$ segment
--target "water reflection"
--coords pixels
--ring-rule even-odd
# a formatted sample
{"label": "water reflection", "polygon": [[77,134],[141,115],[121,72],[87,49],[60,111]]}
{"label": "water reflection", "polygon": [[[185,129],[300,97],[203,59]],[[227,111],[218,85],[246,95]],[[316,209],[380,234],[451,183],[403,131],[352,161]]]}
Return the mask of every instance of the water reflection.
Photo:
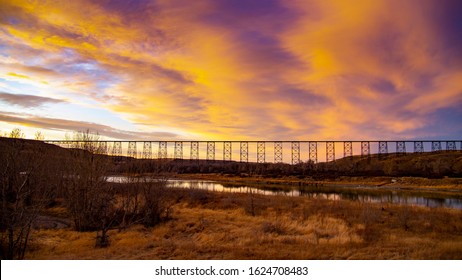
{"label": "water reflection", "polygon": [[[377,193],[376,191],[370,191],[363,189],[359,191],[352,188],[331,188],[327,191],[321,187],[301,187],[289,189],[277,188],[260,188],[244,186],[226,185],[216,182],[211,181],[191,180],[171,179],[167,181],[167,187],[198,189],[219,192],[242,193],[252,193],[256,194],[274,196],[274,195],[291,196],[295,197],[300,196],[319,199],[334,200],[344,200],[357,201],[371,203],[388,203],[408,205],[416,205],[430,207],[440,207],[462,209],[462,199],[456,198],[440,198],[420,196],[403,192],[391,191]],[[110,182],[119,183],[130,183],[129,179],[124,176],[111,176],[106,179]]]}

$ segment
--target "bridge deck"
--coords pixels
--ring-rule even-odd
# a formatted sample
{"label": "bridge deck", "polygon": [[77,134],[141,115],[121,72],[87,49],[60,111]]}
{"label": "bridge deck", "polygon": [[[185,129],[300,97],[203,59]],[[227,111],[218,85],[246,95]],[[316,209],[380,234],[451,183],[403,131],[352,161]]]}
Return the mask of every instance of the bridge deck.
{"label": "bridge deck", "polygon": [[107,141],[72,141],[50,140],[45,142],[67,148],[77,148],[90,149],[95,152],[115,156],[123,156],[147,159],[163,159],[216,160],[266,163],[264,162],[297,164],[301,162],[311,161],[315,163],[320,162],[329,162],[341,158],[355,155],[368,156],[375,154],[380,157],[389,154],[417,153],[443,151],[462,151],[462,140],[414,140],[410,141],[404,140],[391,141],[387,140],[367,141],[190,141],[119,141],[115,140]]}

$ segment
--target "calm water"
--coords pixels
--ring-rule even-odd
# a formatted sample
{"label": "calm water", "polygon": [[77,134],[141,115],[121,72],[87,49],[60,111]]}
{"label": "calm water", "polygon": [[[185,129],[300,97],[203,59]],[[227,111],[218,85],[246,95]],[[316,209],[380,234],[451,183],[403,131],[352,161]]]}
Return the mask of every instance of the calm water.
{"label": "calm water", "polygon": [[[458,198],[442,197],[434,197],[434,194],[430,195],[426,194],[419,194],[397,191],[386,191],[368,190],[363,188],[345,187],[329,187],[325,188],[321,187],[293,187],[285,189],[274,189],[243,186],[228,185],[217,182],[210,181],[192,180],[171,179],[167,181],[167,187],[200,189],[210,191],[238,193],[252,193],[264,195],[301,196],[313,198],[332,200],[346,200],[377,203],[389,203],[409,205],[416,205],[430,207],[440,207],[462,209],[462,199]],[[124,176],[112,176],[108,177],[108,182],[123,183],[128,183],[128,178]]]}

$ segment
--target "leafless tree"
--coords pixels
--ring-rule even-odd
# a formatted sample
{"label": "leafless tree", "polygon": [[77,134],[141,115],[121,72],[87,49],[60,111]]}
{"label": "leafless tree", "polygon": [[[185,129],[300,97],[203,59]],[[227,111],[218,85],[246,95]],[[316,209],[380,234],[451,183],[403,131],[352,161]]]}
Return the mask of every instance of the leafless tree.
{"label": "leafless tree", "polygon": [[66,201],[68,209],[73,219],[75,229],[79,231],[97,231],[97,240],[96,245],[100,247],[104,247],[109,245],[107,233],[110,228],[114,225],[117,215],[115,191],[112,185],[108,184],[107,179],[107,172],[109,164],[109,158],[103,155],[99,141],[99,136],[88,131],[84,132],[78,132],[74,134],[73,144],[71,152],[72,157],[69,159],[66,189]]}
{"label": "leafless tree", "polygon": [[42,141],[46,138],[45,137],[44,133],[40,131],[36,131],[35,136],[34,134],[34,139],[37,140]]}
{"label": "leafless tree", "polygon": [[9,139],[9,141],[0,141],[0,180],[1,194],[0,192],[1,209],[0,240],[1,238],[0,257],[7,259],[23,259],[27,247],[32,225],[42,210],[48,204],[48,199],[51,189],[52,180],[47,159],[47,151],[43,148],[36,150],[28,150],[26,147],[26,141],[21,139]]}
{"label": "leafless tree", "polygon": [[172,207],[172,203],[170,193],[167,187],[167,182],[168,180],[166,176],[162,176],[152,174],[149,176],[143,176],[143,180],[141,182],[141,186],[143,202],[142,212],[143,214],[143,224],[148,227],[154,226],[158,224],[163,220],[169,218]]}
{"label": "leafless tree", "polygon": [[139,177],[134,174],[136,173],[128,173],[128,175],[123,178],[123,182],[118,183],[117,190],[117,198],[120,211],[121,215],[119,225],[119,231],[125,230],[129,227],[134,224],[141,223],[143,219],[142,216],[142,196],[140,191],[139,182]]}
{"label": "leafless tree", "polygon": [[11,138],[17,138],[15,139],[23,138],[25,137],[24,133],[18,128],[14,128],[9,134],[8,136]]}
{"label": "leafless tree", "polygon": [[[168,177],[163,174],[157,169],[152,169],[152,166],[145,166],[141,165],[130,168],[126,176],[127,180],[125,185],[121,186],[120,190],[118,193],[123,217],[120,226],[120,230],[139,222],[147,227],[152,227],[169,218],[173,204],[171,194],[167,187]],[[151,172],[142,172],[147,170]]]}

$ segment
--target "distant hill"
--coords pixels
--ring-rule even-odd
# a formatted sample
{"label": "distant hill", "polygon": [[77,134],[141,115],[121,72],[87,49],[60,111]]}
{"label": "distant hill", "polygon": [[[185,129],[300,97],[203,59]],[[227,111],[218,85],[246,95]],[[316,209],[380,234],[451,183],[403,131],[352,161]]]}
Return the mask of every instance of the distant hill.
{"label": "distant hill", "polygon": [[[133,170],[142,170],[148,172],[156,172],[193,173],[218,173],[275,176],[283,175],[332,177],[339,176],[413,176],[433,178],[440,178],[445,176],[454,177],[462,177],[462,151],[440,151],[436,152],[398,154],[372,155],[366,157],[360,156],[355,156],[343,158],[327,163],[317,163],[307,162],[294,165],[280,163],[276,164],[270,163],[243,163],[232,161],[228,162],[200,160],[196,161],[186,160],[149,160],[124,157],[100,156],[108,158],[111,163],[110,172],[116,173],[133,172]],[[40,141],[20,139],[15,139],[0,137],[0,152],[10,149],[21,149],[20,154],[25,157],[34,156],[34,153],[41,154],[46,153],[48,160],[65,163],[75,157],[76,152],[85,155],[90,153],[73,149],[66,149]]]}
{"label": "distant hill", "polygon": [[322,169],[345,174],[380,176],[409,176],[432,177],[441,177],[445,176],[462,177],[462,151],[439,151],[437,152],[416,153],[377,155],[371,155],[368,157],[356,156],[339,159],[333,162],[327,163],[320,163],[319,166]]}

